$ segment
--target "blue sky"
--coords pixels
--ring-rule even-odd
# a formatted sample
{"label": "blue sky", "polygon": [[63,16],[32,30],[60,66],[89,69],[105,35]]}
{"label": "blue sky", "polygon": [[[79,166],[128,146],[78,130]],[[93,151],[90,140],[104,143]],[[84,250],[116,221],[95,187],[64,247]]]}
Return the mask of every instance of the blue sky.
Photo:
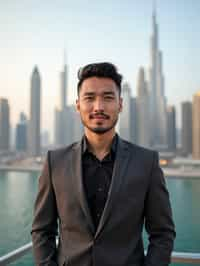
{"label": "blue sky", "polygon": [[[69,102],[73,103],[76,95],[76,74],[79,67],[91,62],[100,61],[110,61],[116,64],[126,80],[130,83],[133,95],[136,94],[137,73],[140,66],[144,66],[147,71],[147,77],[150,63],[150,37],[152,33],[152,17],[153,1],[143,0],[127,0],[121,1],[117,0],[87,1],[76,0],[68,1],[9,0],[5,1],[0,0],[0,97],[8,97],[11,108],[11,120],[13,125],[17,122],[20,110],[29,113],[30,78],[33,67],[37,63],[42,79],[42,128],[48,128],[53,134],[53,111],[59,100],[60,73],[63,62],[63,51],[66,47],[67,55],[67,63],[69,67]],[[160,48],[163,52],[163,66],[165,77],[165,92],[169,104],[176,104],[178,111],[178,116],[180,121],[179,105],[182,100],[192,100],[192,96],[200,87],[200,62],[199,58],[200,50],[200,37],[199,33],[200,23],[200,0],[157,1],[157,19],[159,26],[159,42]]]}

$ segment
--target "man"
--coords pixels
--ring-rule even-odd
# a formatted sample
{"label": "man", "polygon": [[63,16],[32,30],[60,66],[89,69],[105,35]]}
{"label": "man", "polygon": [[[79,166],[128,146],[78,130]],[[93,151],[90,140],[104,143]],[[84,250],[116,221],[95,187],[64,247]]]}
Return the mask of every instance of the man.
{"label": "man", "polygon": [[[157,153],[137,146],[121,139],[115,132],[115,127],[119,114],[122,110],[121,85],[122,76],[118,73],[116,67],[109,63],[89,64],[78,72],[78,98],[76,102],[76,106],[84,126],[84,135],[81,141],[64,148],[48,152],[43,171],[39,179],[39,189],[35,205],[34,219],[32,229],[33,248],[36,265],[104,266],[165,266],[169,264],[175,234],[168,192],[165,185],[163,174],[159,166]],[[149,243],[146,257],[144,253],[142,235],[143,223],[149,236]],[[57,248],[55,238],[58,230],[59,241]]]}

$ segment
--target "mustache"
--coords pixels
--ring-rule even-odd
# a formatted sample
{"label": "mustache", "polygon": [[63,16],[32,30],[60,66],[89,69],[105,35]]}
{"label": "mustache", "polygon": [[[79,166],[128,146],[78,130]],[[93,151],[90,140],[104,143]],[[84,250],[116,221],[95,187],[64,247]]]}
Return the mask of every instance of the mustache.
{"label": "mustache", "polygon": [[105,118],[105,119],[109,119],[110,117],[110,116],[102,112],[97,112],[93,114],[90,114],[89,118],[92,119],[98,116],[101,116]]}

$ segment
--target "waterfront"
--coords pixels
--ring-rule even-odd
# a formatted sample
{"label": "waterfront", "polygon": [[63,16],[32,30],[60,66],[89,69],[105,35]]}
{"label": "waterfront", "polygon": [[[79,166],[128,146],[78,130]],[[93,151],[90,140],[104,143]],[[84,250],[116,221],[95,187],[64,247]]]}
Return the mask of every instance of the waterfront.
{"label": "waterfront", "polygon": [[[33,207],[37,189],[37,173],[33,172],[14,172],[0,171],[0,215],[1,219],[0,226],[0,256],[31,241],[30,231],[31,227]],[[186,178],[182,179],[176,178],[167,179],[167,184],[170,194],[176,227],[177,235],[174,251],[193,252],[200,252],[200,206],[199,202],[200,198],[200,179]],[[32,261],[32,255],[30,254],[19,261],[11,265],[21,266],[23,265],[30,266],[34,265]]]}

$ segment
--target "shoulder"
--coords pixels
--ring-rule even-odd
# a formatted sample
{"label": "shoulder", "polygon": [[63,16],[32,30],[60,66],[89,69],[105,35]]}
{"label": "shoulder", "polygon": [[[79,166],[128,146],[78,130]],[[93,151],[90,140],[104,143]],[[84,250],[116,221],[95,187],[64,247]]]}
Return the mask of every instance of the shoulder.
{"label": "shoulder", "polygon": [[155,166],[153,165],[159,165],[159,156],[157,151],[147,148],[134,144],[126,140],[120,138],[120,142],[119,146],[124,147],[127,149],[126,155],[127,154],[131,155],[129,157],[134,165],[137,164],[137,165],[147,169],[153,169],[151,168]]}
{"label": "shoulder", "polygon": [[124,139],[122,139],[121,137],[119,138],[121,143],[123,143],[124,146],[128,148],[131,153],[141,157],[144,158],[151,158],[158,157],[158,152],[149,148],[146,148],[130,142]]}
{"label": "shoulder", "polygon": [[76,141],[78,142],[75,142],[67,146],[61,147],[56,149],[50,150],[47,152],[47,156],[51,161],[58,160],[65,158],[65,157],[70,155],[75,148],[80,147],[81,147],[81,141]]}

